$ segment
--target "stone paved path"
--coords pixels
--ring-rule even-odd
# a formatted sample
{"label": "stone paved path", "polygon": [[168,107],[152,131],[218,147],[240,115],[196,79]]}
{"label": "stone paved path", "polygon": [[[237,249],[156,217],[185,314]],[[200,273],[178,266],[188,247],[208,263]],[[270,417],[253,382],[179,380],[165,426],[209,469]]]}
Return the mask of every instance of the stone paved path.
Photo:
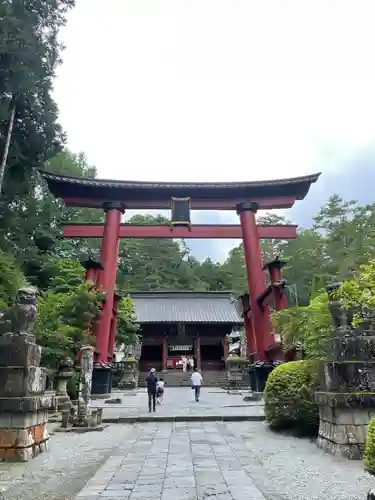
{"label": "stone paved path", "polygon": [[76,500],[122,499],[129,500],[324,500],[364,500],[373,482],[372,478],[363,472],[362,462],[351,462],[326,455],[316,448],[314,443],[305,440],[272,434],[263,423],[191,423],[153,423],[136,425],[126,451],[114,455],[105,463],[77,496]]}
{"label": "stone paved path", "polygon": [[[223,390],[210,388],[203,388],[201,395],[200,402],[196,403],[193,399],[193,391],[188,388],[167,388],[165,392],[164,404],[156,406],[156,413],[151,415],[156,417],[165,416],[232,416],[255,416],[260,417],[264,415],[262,402],[244,402],[242,396],[239,394],[234,395],[228,394]],[[146,390],[143,388],[133,392],[114,392],[111,397],[118,397],[122,400],[122,404],[106,404],[101,400],[93,400],[92,406],[102,406],[104,409],[103,415],[105,419],[113,419],[125,417],[141,417],[149,416],[148,409],[148,402]]]}
{"label": "stone paved path", "polygon": [[[7,500],[97,500],[102,499],[149,500],[365,500],[367,491],[375,484],[375,479],[364,473],[362,462],[348,461],[323,454],[311,441],[273,434],[263,422],[152,422],[132,425],[114,424],[109,426],[102,432],[79,434],[56,434],[51,437],[50,451],[25,464],[0,464],[0,487]],[[220,406],[241,404],[242,398],[213,392],[206,393],[205,405]],[[176,405],[176,411],[182,411],[184,389],[175,389],[178,400],[167,403]],[[185,403],[187,408],[196,403]],[[210,411],[202,406],[201,412]]]}

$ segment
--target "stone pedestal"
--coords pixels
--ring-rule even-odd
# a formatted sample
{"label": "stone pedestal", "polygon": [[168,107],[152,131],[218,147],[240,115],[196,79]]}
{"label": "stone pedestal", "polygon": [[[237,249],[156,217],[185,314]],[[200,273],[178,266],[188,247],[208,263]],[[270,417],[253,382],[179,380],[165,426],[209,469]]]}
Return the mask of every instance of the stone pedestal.
{"label": "stone pedestal", "polygon": [[319,422],[319,433],[317,441],[317,446],[327,452],[341,455],[348,459],[359,460],[363,458],[368,423],[375,414],[375,394],[362,394],[317,392],[315,397],[319,407],[320,424]]}
{"label": "stone pedestal", "polygon": [[111,372],[112,368],[111,365],[102,363],[95,363],[93,369],[92,379],[91,396],[93,398],[98,398],[103,399],[108,398],[110,393],[111,377]]}
{"label": "stone pedestal", "polygon": [[229,356],[226,361],[227,371],[227,376],[228,384],[229,388],[233,388],[243,386],[246,378],[246,374],[248,365],[248,360],[235,356],[233,357]]}
{"label": "stone pedestal", "polygon": [[35,344],[35,339],[33,335],[5,334],[0,337],[0,461],[27,461],[46,449],[49,437],[47,429],[48,411],[51,406],[50,398],[44,395],[46,376],[40,365],[41,353],[41,347]]}
{"label": "stone pedestal", "polygon": [[120,362],[121,367],[120,370],[121,374],[121,378],[117,386],[121,389],[134,389],[138,387],[139,374],[138,365],[138,361],[134,359],[125,359]]}
{"label": "stone pedestal", "polygon": [[327,348],[331,361],[324,363],[321,375],[320,388],[316,395],[320,418],[317,446],[325,451],[335,454],[339,454],[349,459],[362,459],[366,440],[368,423],[375,413],[375,331],[355,329],[350,325],[349,316],[339,303],[333,300],[331,293],[329,306],[334,325],[333,337]]}

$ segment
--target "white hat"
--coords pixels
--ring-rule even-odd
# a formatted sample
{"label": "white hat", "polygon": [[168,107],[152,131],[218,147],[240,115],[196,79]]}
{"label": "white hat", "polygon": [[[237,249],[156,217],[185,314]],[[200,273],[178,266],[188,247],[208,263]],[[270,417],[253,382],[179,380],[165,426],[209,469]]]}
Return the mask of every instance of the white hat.
{"label": "white hat", "polygon": [[153,373],[157,372],[156,371],[155,368],[151,368],[150,372]]}

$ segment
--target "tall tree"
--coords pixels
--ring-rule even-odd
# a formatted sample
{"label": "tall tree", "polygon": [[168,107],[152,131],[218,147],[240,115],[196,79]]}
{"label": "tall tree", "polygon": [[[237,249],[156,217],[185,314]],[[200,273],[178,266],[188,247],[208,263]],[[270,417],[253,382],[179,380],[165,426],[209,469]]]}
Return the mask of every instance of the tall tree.
{"label": "tall tree", "polygon": [[[0,3],[0,95],[2,96],[0,108],[0,145],[1,149],[0,178],[0,191],[4,188],[4,192],[10,197],[28,190],[28,179],[34,167],[41,167],[48,158],[59,146],[63,137],[57,122],[57,108],[51,97],[52,89],[52,82],[59,59],[61,48],[57,38],[60,27],[65,23],[68,10],[74,6],[74,0],[6,0]],[[8,181],[6,186],[2,186],[4,181]]]}

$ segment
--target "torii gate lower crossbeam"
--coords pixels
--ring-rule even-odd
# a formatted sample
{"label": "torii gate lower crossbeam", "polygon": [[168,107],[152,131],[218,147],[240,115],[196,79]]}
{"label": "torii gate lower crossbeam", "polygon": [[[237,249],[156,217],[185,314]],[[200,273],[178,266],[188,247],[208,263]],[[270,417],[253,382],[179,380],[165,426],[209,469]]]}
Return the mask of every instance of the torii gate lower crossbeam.
{"label": "torii gate lower crossbeam", "polygon": [[[176,227],[172,229],[169,225],[143,225],[121,224],[119,230],[119,238],[145,238],[162,239],[166,238],[185,239],[243,239],[243,234],[241,225],[192,225],[189,229],[185,227]],[[72,223],[64,225],[64,238],[102,238],[104,234],[104,224],[91,224]],[[258,225],[257,230],[259,239],[277,239],[282,240],[295,239],[297,226],[293,225]]]}

